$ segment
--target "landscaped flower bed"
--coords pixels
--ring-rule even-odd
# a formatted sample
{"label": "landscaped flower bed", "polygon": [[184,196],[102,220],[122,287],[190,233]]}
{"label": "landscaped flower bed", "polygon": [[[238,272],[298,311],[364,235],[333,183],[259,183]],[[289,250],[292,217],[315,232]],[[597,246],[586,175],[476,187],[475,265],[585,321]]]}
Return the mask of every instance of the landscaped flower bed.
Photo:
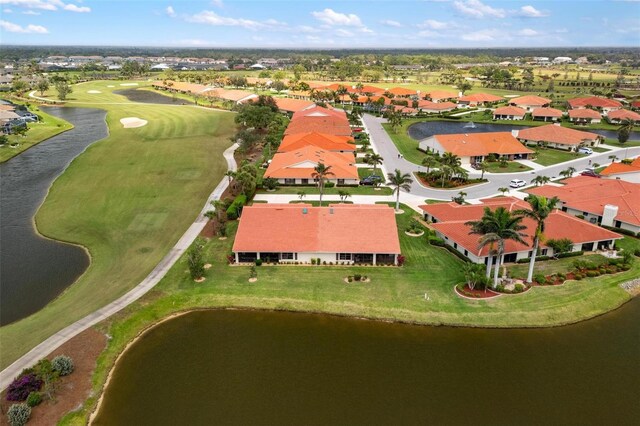
{"label": "landscaped flower bed", "polygon": [[467,284],[459,284],[455,286],[455,290],[458,295],[469,298],[480,299],[494,298],[500,294],[488,288],[486,289],[482,289],[478,288],[470,289]]}
{"label": "landscaped flower bed", "polygon": [[445,179],[443,187],[442,179],[429,174],[422,172],[420,172],[415,174],[419,179],[422,185],[436,189],[446,189],[459,188],[478,184],[483,183],[488,181],[485,179],[463,179],[461,178]]}

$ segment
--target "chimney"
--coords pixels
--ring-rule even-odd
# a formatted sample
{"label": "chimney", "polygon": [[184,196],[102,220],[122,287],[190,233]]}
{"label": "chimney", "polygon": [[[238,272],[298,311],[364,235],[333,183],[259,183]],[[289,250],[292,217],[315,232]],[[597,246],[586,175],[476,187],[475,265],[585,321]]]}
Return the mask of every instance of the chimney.
{"label": "chimney", "polygon": [[617,216],[618,212],[618,206],[608,204],[604,206],[604,209],[602,218],[601,225],[606,226],[613,226],[615,217]]}
{"label": "chimney", "polygon": [[516,138],[518,137],[519,131],[518,129],[515,129],[511,131],[512,136]]}

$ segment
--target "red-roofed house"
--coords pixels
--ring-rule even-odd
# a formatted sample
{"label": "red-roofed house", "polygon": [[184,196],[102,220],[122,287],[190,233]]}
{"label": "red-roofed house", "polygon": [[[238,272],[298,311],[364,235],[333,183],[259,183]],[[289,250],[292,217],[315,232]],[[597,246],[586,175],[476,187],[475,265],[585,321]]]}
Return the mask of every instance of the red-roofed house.
{"label": "red-roofed house", "polygon": [[590,109],[572,109],[568,111],[570,121],[576,124],[582,124],[601,123],[601,114],[597,111]]}
{"label": "red-roofed house", "polygon": [[310,146],[316,147],[326,151],[337,152],[355,152],[356,148],[352,138],[348,136],[339,136],[314,132],[309,133],[300,133],[284,136],[283,140],[278,148],[278,152],[286,152],[293,151]]}
{"label": "red-roofed house", "polygon": [[394,209],[385,205],[358,205],[334,204],[327,207],[314,207],[309,204],[256,204],[244,207],[239,223],[232,251],[238,263],[253,262],[258,258],[267,262],[308,264],[313,259],[320,259],[323,263],[348,264],[397,264],[397,257],[401,254]]}
{"label": "red-roofed house", "polygon": [[280,112],[293,114],[298,111],[302,111],[306,110],[315,106],[316,104],[310,101],[300,99],[286,98],[274,98]]}
{"label": "red-roofed house", "polygon": [[608,120],[612,123],[618,124],[619,123],[626,119],[632,120],[636,123],[640,124],[640,114],[633,111],[628,110],[624,109],[620,109],[618,110],[610,111],[607,115]]}
{"label": "red-roofed house", "polygon": [[433,151],[441,153],[450,152],[460,157],[462,164],[472,164],[484,161],[486,157],[493,154],[499,157],[507,156],[509,160],[520,159],[527,159],[533,152],[520,143],[510,132],[489,132],[485,133],[454,134],[438,135],[434,135],[419,142],[419,148],[424,151]]}
{"label": "red-roofed house", "polygon": [[408,98],[411,97],[416,96],[419,94],[416,90],[399,87],[395,87],[385,91],[385,93],[390,93],[394,95],[394,97]]}
{"label": "red-roofed house", "polygon": [[603,178],[612,179],[618,179],[634,183],[640,183],[640,156],[627,165],[621,162],[615,162],[609,165],[599,173]]}
{"label": "red-roofed house", "polygon": [[[502,207],[512,211],[529,208],[529,204],[521,200],[511,197],[500,197],[481,200],[483,204],[471,205],[460,205],[454,202],[419,206],[423,211],[425,220],[433,222],[431,226],[445,242],[475,263],[487,263],[489,252],[489,247],[479,248],[480,235],[470,233],[471,229],[465,222],[480,219],[484,212],[484,207],[488,207],[492,210]],[[558,210],[554,210],[545,221],[545,234],[546,240],[568,238],[574,243],[572,251],[588,251],[609,248],[615,240],[622,239],[621,235],[602,228]],[[505,245],[505,253],[502,261],[507,263],[531,257],[532,253],[533,239],[536,225],[533,220],[526,218],[522,223],[527,228],[521,232],[528,236],[524,238],[526,245],[513,241],[507,241]],[[553,250],[543,242],[540,246],[541,255],[553,255]]]}
{"label": "red-roofed house", "polygon": [[561,119],[564,113],[560,110],[552,108],[536,108],[531,112],[533,120],[553,121],[557,121]]}
{"label": "red-roofed house", "polygon": [[313,106],[304,110],[295,112],[284,134],[288,135],[313,132],[330,134],[340,136],[351,136],[352,131],[345,111],[331,108],[325,108],[317,106]]}
{"label": "red-roofed house", "polygon": [[274,155],[264,175],[265,178],[276,178],[280,184],[289,185],[311,185],[315,183],[313,176],[315,167],[321,163],[330,167],[333,174],[328,176],[326,180],[337,185],[358,185],[359,181],[358,171],[355,165],[355,158],[352,152],[345,153],[325,151],[314,146],[307,146],[296,150],[285,152],[279,152]]}
{"label": "red-roofed house", "polygon": [[507,106],[503,107],[497,108],[493,111],[493,120],[523,120],[525,116],[526,112],[524,109],[518,107],[512,106]]}
{"label": "red-roofed house", "polygon": [[418,109],[423,112],[428,113],[439,113],[444,112],[451,111],[457,108],[457,105],[451,102],[434,102],[426,100],[418,100]]}
{"label": "red-roofed house", "polygon": [[459,98],[458,93],[442,90],[432,90],[426,94],[426,99],[430,100],[433,102],[440,102],[451,101]]}
{"label": "red-roofed house", "polygon": [[551,104],[551,100],[546,98],[530,95],[525,96],[517,97],[510,100],[508,104],[524,108],[525,108],[528,113],[537,108],[547,107]]}
{"label": "red-roofed house", "polygon": [[557,196],[563,203],[562,210],[576,216],[581,215],[589,222],[625,229],[636,233],[640,232],[640,184],[627,182],[623,180],[613,179],[596,179],[586,176],[579,176],[563,180],[564,186],[545,185],[529,189],[528,192],[549,197]]}
{"label": "red-roofed house", "polygon": [[612,99],[602,98],[594,96],[584,97],[571,99],[567,101],[568,104],[571,109],[582,109],[592,107],[602,111],[606,114],[610,111],[616,110],[622,108],[622,104],[618,101]]}
{"label": "red-roofed house", "polygon": [[468,95],[463,96],[458,99],[458,104],[471,107],[482,106],[486,106],[504,100],[504,98],[499,96],[483,93],[478,93],[474,94]]}
{"label": "red-roofed house", "polygon": [[640,100],[636,100],[632,102],[631,103],[631,108],[636,109],[640,109]]}
{"label": "red-roofed house", "polygon": [[577,151],[580,147],[589,146],[597,146],[603,137],[595,133],[581,131],[560,126],[559,123],[513,131],[514,135],[522,142],[528,145],[536,145],[545,144],[550,147],[572,151]]}

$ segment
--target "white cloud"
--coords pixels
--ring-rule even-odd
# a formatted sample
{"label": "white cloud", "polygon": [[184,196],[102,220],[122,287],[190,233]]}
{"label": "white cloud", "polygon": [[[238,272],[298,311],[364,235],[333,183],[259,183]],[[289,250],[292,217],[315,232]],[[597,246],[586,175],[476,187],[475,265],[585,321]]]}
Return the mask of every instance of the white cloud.
{"label": "white cloud", "polygon": [[306,36],[306,39],[310,41],[320,41],[321,39],[320,37],[316,36],[315,36],[310,35]]}
{"label": "white cloud", "polygon": [[42,15],[40,14],[42,13],[31,10],[28,10],[23,12],[22,13],[22,14],[27,15]]}
{"label": "white cloud", "polygon": [[304,33],[317,33],[321,31],[317,28],[310,26],[304,25],[296,27],[297,31]]}
{"label": "white cloud", "polygon": [[453,5],[456,10],[465,15],[476,18],[492,17],[499,18],[503,18],[506,16],[506,12],[502,9],[496,9],[484,4],[478,0],[464,0],[462,1],[454,1]]}
{"label": "white cloud", "polygon": [[173,7],[172,6],[168,6],[165,10],[166,14],[170,17],[176,17],[177,15]]}
{"label": "white cloud", "polygon": [[63,8],[68,11],[79,13],[87,13],[91,12],[91,8],[84,6],[78,6],[74,4],[66,4]]}
{"label": "white cloud", "polygon": [[425,28],[435,30],[443,30],[451,27],[451,24],[431,19],[429,19],[418,25],[418,27],[423,28]]}
{"label": "white cloud", "polygon": [[13,13],[13,11],[12,10],[7,8],[8,9],[3,9],[3,13],[8,14]]}
{"label": "white cloud", "polygon": [[494,41],[497,39],[505,40],[509,38],[499,30],[490,29],[486,29],[473,32],[469,32],[462,35],[463,40],[475,42]]}
{"label": "white cloud", "polygon": [[329,25],[355,26],[358,27],[363,25],[360,19],[357,15],[353,14],[345,14],[336,12],[329,8],[327,8],[322,11],[315,11],[311,14],[317,19]]}
{"label": "white cloud", "polygon": [[286,23],[280,22],[272,19],[262,22],[248,19],[240,18],[223,17],[212,11],[206,11],[206,10],[186,18],[188,22],[201,23],[216,26],[229,26],[242,27],[251,30],[256,30],[264,28],[270,28],[286,26]]}
{"label": "white cloud", "polygon": [[517,35],[522,36],[528,37],[532,37],[540,35],[540,33],[539,32],[532,29],[526,28],[517,32]]}
{"label": "white cloud", "polygon": [[0,19],[0,28],[8,32],[15,33],[32,33],[45,34],[49,32],[44,26],[34,25],[30,24],[25,27],[6,21]]}
{"label": "white cloud", "polygon": [[403,26],[398,22],[393,20],[382,20],[381,19],[380,24],[392,27],[393,27],[399,28]]}
{"label": "white cloud", "polygon": [[341,37],[353,37],[354,35],[352,32],[344,29],[339,29],[335,31],[335,34]]}
{"label": "white cloud", "polygon": [[525,5],[520,8],[519,14],[524,17],[534,18],[538,18],[545,17],[549,15],[548,12],[544,12],[537,9],[530,5]]}

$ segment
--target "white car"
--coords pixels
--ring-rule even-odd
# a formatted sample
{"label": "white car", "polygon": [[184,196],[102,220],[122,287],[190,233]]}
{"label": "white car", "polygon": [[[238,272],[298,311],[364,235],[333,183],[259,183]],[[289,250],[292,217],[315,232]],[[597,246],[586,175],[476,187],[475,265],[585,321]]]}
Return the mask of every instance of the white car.
{"label": "white car", "polygon": [[593,151],[591,148],[585,147],[581,147],[583,148],[579,148],[578,152],[582,154],[590,155],[594,152]]}
{"label": "white car", "polygon": [[518,179],[514,179],[510,181],[509,186],[512,188],[518,188],[526,186],[526,182],[524,180]]}

